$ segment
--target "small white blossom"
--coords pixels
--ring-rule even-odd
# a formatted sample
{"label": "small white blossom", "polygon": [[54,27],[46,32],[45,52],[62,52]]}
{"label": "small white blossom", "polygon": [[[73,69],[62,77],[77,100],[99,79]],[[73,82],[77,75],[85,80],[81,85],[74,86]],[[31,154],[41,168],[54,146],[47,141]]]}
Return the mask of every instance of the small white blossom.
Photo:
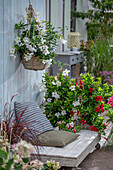
{"label": "small white blossom", "polygon": [[57,85],[56,84],[53,80],[52,83],[53,85]]}
{"label": "small white blossom", "polygon": [[61,38],[62,45],[63,44],[64,44],[68,41]]}
{"label": "small white blossom", "polygon": [[67,70],[67,69],[63,71],[63,74],[64,76],[68,76],[68,74],[70,71],[71,70]]}
{"label": "small white blossom", "polygon": [[44,50],[48,50],[48,46],[46,45],[44,45],[43,48]]}
{"label": "small white blossom", "polygon": [[26,43],[29,43],[29,38],[25,37],[24,37],[23,41]]}
{"label": "small white blossom", "polygon": [[14,54],[15,52],[15,48],[11,48],[11,52],[9,53]]}
{"label": "small white blossom", "polygon": [[48,97],[47,102],[51,102],[51,100],[53,99],[49,98]]}
{"label": "small white blossom", "polygon": [[[47,41],[46,40],[45,41],[42,37],[41,39],[41,43],[43,44]],[[44,46],[43,47],[44,49]]]}
{"label": "small white blossom", "polygon": [[22,41],[21,40],[20,37],[16,37],[15,41],[17,45],[18,44]]}
{"label": "small white blossom", "polygon": [[31,55],[25,54],[24,58],[27,62],[28,61],[33,57]]}
{"label": "small white blossom", "polygon": [[60,115],[60,113],[58,112],[54,115],[57,117],[61,116]]}
{"label": "small white blossom", "polygon": [[57,92],[52,92],[52,97],[58,98],[57,97],[59,96]]}
{"label": "small white blossom", "polygon": [[44,49],[44,54],[47,55],[50,53],[47,49],[45,51]]}
{"label": "small white blossom", "polygon": [[80,103],[79,101],[74,101],[73,103],[74,107],[75,107],[81,104]]}
{"label": "small white blossom", "polygon": [[40,51],[43,51],[43,47],[41,46],[39,47]]}
{"label": "small white blossom", "polygon": [[46,64],[46,60],[43,60],[42,63],[45,64]]}
{"label": "small white blossom", "polygon": [[61,82],[59,81],[57,81],[56,84],[57,86],[61,86]]}
{"label": "small white blossom", "polygon": [[63,116],[66,115],[66,111],[64,110],[63,109],[61,113]]}
{"label": "small white blossom", "polygon": [[75,86],[72,86],[68,89],[72,89],[70,90],[73,91],[75,90]]}

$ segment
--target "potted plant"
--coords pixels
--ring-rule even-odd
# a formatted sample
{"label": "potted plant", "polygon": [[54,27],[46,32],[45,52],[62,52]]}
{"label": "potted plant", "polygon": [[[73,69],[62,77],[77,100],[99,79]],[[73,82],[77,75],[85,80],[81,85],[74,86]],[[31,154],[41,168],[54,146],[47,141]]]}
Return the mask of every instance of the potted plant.
{"label": "potted plant", "polygon": [[54,27],[48,22],[44,21],[41,21],[39,13],[35,12],[32,7],[30,4],[28,9],[26,9],[27,17],[26,17],[24,22],[20,21],[20,23],[15,25],[15,27],[18,31],[18,35],[15,40],[14,48],[11,49],[10,56],[13,59],[15,59],[17,54],[18,55],[20,56],[25,69],[36,70],[43,70],[47,64],[49,65],[54,61],[52,61],[55,57],[55,51],[57,45],[58,47],[58,39],[61,39],[62,43],[64,43],[67,41],[62,38],[62,32],[60,28],[59,27],[59,31],[56,31]]}

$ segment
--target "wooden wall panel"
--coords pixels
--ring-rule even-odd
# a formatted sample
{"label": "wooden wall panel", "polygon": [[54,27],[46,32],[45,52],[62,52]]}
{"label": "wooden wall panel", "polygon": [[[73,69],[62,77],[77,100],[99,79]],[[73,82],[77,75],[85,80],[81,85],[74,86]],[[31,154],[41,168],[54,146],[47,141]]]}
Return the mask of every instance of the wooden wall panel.
{"label": "wooden wall panel", "polygon": [[[17,56],[16,60],[10,60],[9,54],[10,52],[11,46],[12,48],[14,44],[14,40],[17,34],[17,33],[14,28],[15,23],[17,23],[22,19],[25,14],[25,8],[29,6],[29,1],[27,0],[0,0],[0,51],[0,69],[1,67],[0,76],[0,113],[4,112],[3,111],[3,107],[5,103],[10,101],[11,96],[16,93],[19,93],[19,97],[15,97],[15,101],[22,101],[20,102],[27,101],[35,101],[39,104],[41,103],[43,96],[41,95],[37,99],[37,95],[39,91],[39,84],[41,81],[42,76],[45,71],[36,71],[38,72],[26,70],[24,69],[22,64],[21,64],[19,56]],[[42,20],[46,18],[45,13],[45,0],[31,0],[32,5],[35,10],[40,12]]]}

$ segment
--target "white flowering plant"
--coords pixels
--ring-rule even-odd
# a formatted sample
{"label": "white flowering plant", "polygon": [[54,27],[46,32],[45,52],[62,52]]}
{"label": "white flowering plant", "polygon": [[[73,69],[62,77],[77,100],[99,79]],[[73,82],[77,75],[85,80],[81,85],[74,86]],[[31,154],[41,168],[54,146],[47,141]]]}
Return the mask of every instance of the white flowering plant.
{"label": "white flowering plant", "polygon": [[69,70],[64,70],[64,72],[61,68],[59,71],[59,75],[58,73],[57,76],[49,76],[48,73],[45,73],[44,79],[42,81],[44,84],[46,90],[45,95],[45,101],[43,105],[41,106],[44,108],[44,112],[46,116],[50,121],[53,126],[54,127],[58,126],[59,128],[75,132],[75,129],[69,127],[74,127],[74,123],[73,122],[75,119],[76,111],[77,113],[76,106],[80,105],[79,98],[79,88],[76,83],[76,80],[74,79],[70,79],[69,75],[68,77]]}
{"label": "white flowering plant", "polygon": [[[15,41],[14,48],[11,49],[10,56],[13,59],[17,58],[16,57],[16,55],[19,55],[21,58],[24,54],[24,59],[27,61],[31,60],[32,57],[39,57],[39,61],[42,61],[42,63],[46,64],[54,62],[51,60],[54,59],[55,55],[55,50],[58,45],[58,40],[60,39],[63,44],[65,44],[66,40],[63,39],[61,33],[62,35],[62,29],[60,28],[59,27],[57,32],[53,26],[48,22],[44,21],[41,21],[40,16],[41,15],[33,10],[32,12],[28,7],[28,10],[26,10],[27,14],[24,22],[21,21],[20,23],[15,25],[15,27],[18,31],[18,35],[15,39]],[[25,22],[26,21],[28,22]]]}

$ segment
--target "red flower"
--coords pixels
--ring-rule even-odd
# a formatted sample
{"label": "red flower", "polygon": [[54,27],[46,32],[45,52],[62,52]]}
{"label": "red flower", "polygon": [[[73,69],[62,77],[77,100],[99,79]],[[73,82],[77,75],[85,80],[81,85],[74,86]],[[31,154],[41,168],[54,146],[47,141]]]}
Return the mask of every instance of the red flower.
{"label": "red flower", "polygon": [[69,129],[73,128],[72,127],[69,123],[68,126],[69,126],[68,129]]}
{"label": "red flower", "polygon": [[101,109],[102,114],[105,110],[104,108],[101,108]]}
{"label": "red flower", "polygon": [[78,116],[81,117],[81,115]]}
{"label": "red flower", "polygon": [[77,86],[79,84],[77,83],[74,85]]}
{"label": "red flower", "polygon": [[98,107],[103,108],[104,106],[104,104],[102,102],[101,105]]}
{"label": "red flower", "polygon": [[81,111],[77,111],[76,115],[78,116],[80,112]]}
{"label": "red flower", "polygon": [[82,122],[83,126],[86,122],[83,118],[82,121],[79,122]]}
{"label": "red flower", "polygon": [[76,133],[75,129],[73,129],[73,133]]}
{"label": "red flower", "polygon": [[98,96],[94,98],[96,101],[101,101],[103,98],[100,96]]}
{"label": "red flower", "polygon": [[104,139],[108,140],[108,138],[104,137]]}
{"label": "red flower", "polygon": [[81,81],[80,79],[79,85],[82,85],[83,83],[82,79]]}
{"label": "red flower", "polygon": [[78,99],[81,99],[81,96],[79,96]]}
{"label": "red flower", "polygon": [[71,110],[70,113],[71,116],[75,115],[74,114],[73,110]]}
{"label": "red flower", "polygon": [[78,86],[80,87],[81,90],[83,87],[83,85]]}
{"label": "red flower", "polygon": [[90,127],[91,131],[95,131],[98,132],[100,130],[96,128],[97,127],[91,126]]}
{"label": "red flower", "polygon": [[99,113],[99,107],[97,107],[96,109],[95,107],[95,112]]}
{"label": "red flower", "polygon": [[84,115],[87,115],[86,111],[85,113],[84,111]]}
{"label": "red flower", "polygon": [[106,125],[107,126],[104,122],[103,127],[104,125],[104,129],[106,129]]}
{"label": "red flower", "polygon": [[93,90],[90,86],[89,91],[91,94]]}

